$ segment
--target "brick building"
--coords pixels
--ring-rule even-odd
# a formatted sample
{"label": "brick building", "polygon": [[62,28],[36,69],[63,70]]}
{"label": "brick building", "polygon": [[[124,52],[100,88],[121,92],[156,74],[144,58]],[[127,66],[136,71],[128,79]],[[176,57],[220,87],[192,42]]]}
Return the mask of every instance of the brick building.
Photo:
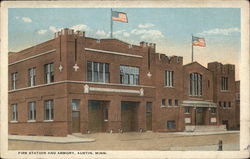
{"label": "brick building", "polygon": [[68,29],[64,29],[56,33],[53,39],[16,53],[9,53],[9,134],[63,136],[77,132],[85,133],[90,132],[113,132],[144,131],[151,130],[155,132],[161,132],[193,130],[199,126],[219,126],[223,124],[230,128],[236,127],[235,110],[235,66],[230,64],[224,65],[217,62],[209,63],[207,68],[195,62],[183,66],[183,58],[179,56],[167,56],[163,54],[156,53],[156,45],[143,42],[138,45],[131,45],[116,39],[96,39],[85,37],[85,33]]}

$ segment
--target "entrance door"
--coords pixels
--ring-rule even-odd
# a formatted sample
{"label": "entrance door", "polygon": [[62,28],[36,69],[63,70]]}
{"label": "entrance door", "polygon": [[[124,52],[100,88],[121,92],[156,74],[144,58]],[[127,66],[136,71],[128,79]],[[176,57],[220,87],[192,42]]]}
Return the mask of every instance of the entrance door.
{"label": "entrance door", "polygon": [[80,132],[80,113],[79,108],[80,100],[78,99],[72,99],[71,105],[72,113],[72,133],[75,133]]}
{"label": "entrance door", "polygon": [[72,111],[72,132],[75,133],[80,132],[80,112],[78,111]]}
{"label": "entrance door", "polygon": [[146,130],[152,130],[152,102],[147,102],[146,105]]}
{"label": "entrance door", "polygon": [[222,125],[226,125],[226,129],[228,129],[228,120],[222,120]]}
{"label": "entrance door", "polygon": [[199,125],[203,125],[204,123],[204,109],[202,108],[197,108],[196,113],[196,124]]}
{"label": "entrance door", "polygon": [[135,131],[138,129],[137,126],[137,103],[135,102],[128,102],[122,101],[121,104],[121,114],[122,128],[124,132]]}

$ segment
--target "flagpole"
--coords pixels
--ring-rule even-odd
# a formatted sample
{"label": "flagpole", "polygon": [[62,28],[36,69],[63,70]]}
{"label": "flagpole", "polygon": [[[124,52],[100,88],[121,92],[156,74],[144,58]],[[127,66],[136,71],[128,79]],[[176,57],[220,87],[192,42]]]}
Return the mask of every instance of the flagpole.
{"label": "flagpole", "polygon": [[191,58],[193,63],[193,33],[192,35],[192,40],[191,44],[192,48],[192,53]]}
{"label": "flagpole", "polygon": [[112,7],[111,9],[111,30],[110,37],[112,40],[113,36],[113,26],[112,13]]}

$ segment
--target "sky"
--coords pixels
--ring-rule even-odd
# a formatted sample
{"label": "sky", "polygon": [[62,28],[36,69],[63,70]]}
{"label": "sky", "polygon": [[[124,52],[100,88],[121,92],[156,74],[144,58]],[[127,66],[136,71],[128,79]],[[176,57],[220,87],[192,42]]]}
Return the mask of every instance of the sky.
{"label": "sky", "polygon": [[[112,8],[116,11],[125,12],[128,18],[128,23],[114,21],[113,26],[113,37],[129,43],[139,45],[139,42],[144,41],[152,43],[156,43],[156,52],[165,54],[169,56],[174,55],[183,56],[184,64],[191,63],[191,43],[192,35],[205,38],[206,43],[206,47],[194,47],[194,61],[198,62],[206,67],[208,62],[218,61],[224,64],[229,63],[236,65],[236,79],[239,80],[240,41],[241,32],[240,31],[240,8]],[[51,39],[54,37],[54,33],[63,28],[70,28],[85,31],[86,36],[97,38],[110,38],[111,8],[10,8],[9,11],[8,21],[9,51],[19,51],[32,46]]]}

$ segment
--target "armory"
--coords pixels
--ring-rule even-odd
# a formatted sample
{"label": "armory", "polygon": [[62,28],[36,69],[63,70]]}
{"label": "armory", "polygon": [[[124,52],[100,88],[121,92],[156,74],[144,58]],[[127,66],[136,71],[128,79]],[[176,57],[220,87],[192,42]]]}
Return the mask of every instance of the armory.
{"label": "armory", "polygon": [[55,34],[53,39],[18,52],[9,53],[9,134],[32,135],[65,136],[72,133],[109,132],[149,131],[160,132],[187,131],[194,131],[200,128],[220,128],[234,129],[239,127],[239,98],[235,97],[240,83],[235,81],[235,66],[230,64],[222,64],[218,62],[209,62],[207,68],[196,62],[183,65],[183,58],[179,56],[167,56],[163,54],[156,53],[156,44],[142,42],[138,45],[131,45],[117,39],[96,39],[85,36],[85,32],[63,29]]}

